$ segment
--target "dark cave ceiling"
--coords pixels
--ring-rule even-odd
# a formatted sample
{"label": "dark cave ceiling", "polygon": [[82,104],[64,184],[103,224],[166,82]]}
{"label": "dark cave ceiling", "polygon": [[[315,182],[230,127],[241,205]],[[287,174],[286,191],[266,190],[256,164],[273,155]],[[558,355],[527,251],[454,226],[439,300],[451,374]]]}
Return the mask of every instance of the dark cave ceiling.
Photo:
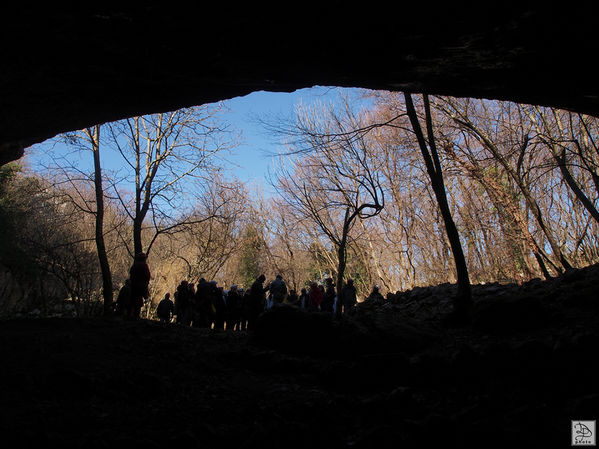
{"label": "dark cave ceiling", "polygon": [[394,3],[392,8],[380,3],[306,2],[259,5],[223,3],[190,7],[183,2],[116,2],[106,1],[67,7],[56,3],[9,6],[2,15],[2,70],[0,78],[0,164],[18,158],[26,147],[62,132],[126,117],[216,101],[260,90],[287,91],[318,85],[356,87],[505,100],[555,106],[599,116],[599,90],[592,64],[599,42],[595,28],[595,16],[580,2],[571,2],[559,8],[539,3],[536,8],[523,1],[512,7],[508,2],[486,3],[483,9],[474,3],[433,6],[426,2]]}

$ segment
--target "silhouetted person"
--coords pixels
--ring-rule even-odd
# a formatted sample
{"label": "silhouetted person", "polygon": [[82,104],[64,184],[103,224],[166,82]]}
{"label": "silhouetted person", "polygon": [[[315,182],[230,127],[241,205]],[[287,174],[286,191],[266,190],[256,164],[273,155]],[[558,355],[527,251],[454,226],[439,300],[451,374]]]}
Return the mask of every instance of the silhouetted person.
{"label": "silhouetted person", "polygon": [[133,319],[138,319],[145,299],[149,298],[149,293],[148,288],[151,275],[146,259],[146,255],[144,253],[140,253],[135,256],[134,262],[130,269],[131,291],[131,303],[129,309],[129,317]]}
{"label": "silhouetted person", "polygon": [[176,323],[185,325],[189,325],[190,317],[189,318],[190,310],[189,291],[188,287],[188,283],[186,280],[182,280],[176,290],[175,295],[175,303]]}
{"label": "silhouetted person", "polygon": [[223,287],[218,287],[216,281],[211,281],[212,298],[214,307],[214,329],[224,329],[224,327],[226,316],[226,305],[225,303]]}
{"label": "silhouetted person", "polygon": [[170,297],[170,293],[166,293],[165,296],[159,303],[156,310],[156,314],[158,317],[161,323],[170,323],[172,316],[174,313],[174,304]]}
{"label": "silhouetted person", "polygon": [[209,328],[212,321],[212,306],[209,291],[210,286],[204,278],[201,278],[198,283],[193,304],[193,312],[192,327]]}
{"label": "silhouetted person", "polygon": [[247,326],[248,330],[253,330],[258,316],[264,311],[266,304],[265,292],[269,290],[269,286],[263,288],[263,284],[266,279],[263,273],[254,282],[251,287],[246,310],[248,314]]}
{"label": "silhouetted person", "polygon": [[187,312],[184,318],[184,324],[188,326],[192,325],[193,315],[194,308],[196,300],[196,291],[194,283],[187,283]]}
{"label": "silhouetted person", "polygon": [[124,317],[130,309],[131,297],[131,283],[130,279],[127,279],[124,284],[121,288],[118,295],[116,302],[116,308],[115,313],[117,316]]}
{"label": "silhouetted person", "polygon": [[212,328],[212,327],[215,322],[216,309],[215,305],[216,299],[216,281],[206,281],[205,286],[204,293],[205,297],[203,305],[203,308],[205,308],[206,314],[206,323],[208,328]]}
{"label": "silhouetted person", "polygon": [[240,316],[241,330],[243,331],[247,330],[247,322],[249,314],[248,310],[250,302],[250,290],[240,289],[239,294],[241,298],[241,318]]}
{"label": "silhouetted person", "polygon": [[299,302],[299,306],[303,309],[308,309],[309,307],[310,302],[310,298],[306,288],[302,288],[301,291],[298,302]]}
{"label": "silhouetted person", "polygon": [[352,314],[355,306],[357,302],[357,294],[356,289],[353,283],[353,279],[348,279],[342,291],[341,300],[338,299],[338,307],[343,307],[342,314],[347,316]]}
{"label": "silhouetted person", "polygon": [[231,331],[236,330],[240,331],[241,317],[242,299],[239,295],[237,285],[233,285],[227,294],[226,307],[226,329]]}
{"label": "silhouetted person", "polygon": [[371,293],[367,299],[370,300],[380,301],[384,301],[384,297],[382,295],[379,291],[379,287],[376,285],[375,285]]}
{"label": "silhouetted person", "polygon": [[328,312],[332,313],[333,311],[335,299],[335,288],[333,284],[333,280],[331,278],[327,278],[325,282],[326,284],[325,293],[324,291],[323,300],[321,306],[321,311]]}
{"label": "silhouetted person", "polygon": [[287,287],[282,277],[282,275],[278,274],[275,280],[271,282],[270,287],[270,292],[272,295],[272,300],[274,304],[281,304],[285,300],[287,293]]}
{"label": "silhouetted person", "polygon": [[319,287],[316,282],[312,282],[309,293],[309,305],[308,310],[313,311],[319,311],[323,298],[322,290]]}
{"label": "silhouetted person", "polygon": [[298,306],[299,304],[299,297],[296,292],[296,291],[292,289],[287,297],[287,303],[291,305]]}

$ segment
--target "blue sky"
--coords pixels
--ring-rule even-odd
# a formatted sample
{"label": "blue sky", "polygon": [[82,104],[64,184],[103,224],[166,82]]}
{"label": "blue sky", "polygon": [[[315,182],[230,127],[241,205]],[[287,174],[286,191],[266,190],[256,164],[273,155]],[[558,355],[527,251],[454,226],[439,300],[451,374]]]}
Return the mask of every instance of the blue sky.
{"label": "blue sky", "polygon": [[[258,91],[245,96],[224,100],[228,110],[222,117],[234,130],[241,132],[242,144],[233,149],[227,159],[232,163],[227,167],[236,178],[249,184],[261,186],[267,196],[273,193],[266,179],[269,166],[272,166],[272,154],[276,154],[279,144],[274,136],[270,135],[258,121],[282,117],[292,117],[295,107],[301,103],[306,105],[316,102],[331,102],[338,98],[340,88],[319,86],[295,91],[291,93]],[[87,167],[92,171],[92,162],[90,154],[72,151],[67,154],[65,145],[61,143],[56,144],[50,140],[26,150],[28,164],[34,170],[41,169],[43,165],[49,163],[47,149],[52,148],[51,152],[54,156],[65,155],[71,163],[82,168]],[[103,160],[111,155],[104,152],[102,164],[105,169],[115,168],[123,163],[121,159]]]}
{"label": "blue sky", "polygon": [[224,117],[233,126],[242,131],[243,143],[235,149],[233,155],[229,158],[240,167],[232,167],[233,172],[239,180],[259,183],[264,182],[269,167],[272,163],[271,154],[276,153],[279,145],[274,136],[268,134],[264,128],[258,123],[259,119],[266,120],[281,116],[288,117],[293,114],[295,106],[301,103],[308,104],[318,101],[334,101],[337,94],[336,88],[318,86],[304,89],[289,93],[257,91],[243,97],[236,97],[225,102],[230,110]]}

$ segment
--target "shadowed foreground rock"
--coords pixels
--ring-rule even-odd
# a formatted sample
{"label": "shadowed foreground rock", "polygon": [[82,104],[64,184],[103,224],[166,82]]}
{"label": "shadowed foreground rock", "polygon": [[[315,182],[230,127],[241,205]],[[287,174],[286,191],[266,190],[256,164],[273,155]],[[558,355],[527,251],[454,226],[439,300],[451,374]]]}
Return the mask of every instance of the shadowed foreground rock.
{"label": "shadowed foreground rock", "polygon": [[254,335],[255,342],[284,352],[311,355],[348,356],[381,352],[413,352],[424,348],[441,337],[441,331],[411,318],[394,315],[382,309],[371,311],[364,309],[354,317],[339,322],[332,320],[330,314],[322,313],[312,313],[290,306],[282,305],[273,308],[262,314],[257,323]]}
{"label": "shadowed foreground rock", "polygon": [[[262,316],[255,334],[218,332],[160,324],[148,321],[130,322],[100,319],[26,319],[0,322],[0,399],[0,425],[3,447],[172,447],[308,448],[463,447],[468,448],[569,447],[572,419],[595,420],[599,409],[599,364],[596,356],[599,343],[598,266],[572,272],[548,282],[534,281],[521,286],[492,284],[474,287],[477,314],[473,327],[453,329],[440,325],[454,286],[445,285],[398,294],[383,303],[364,302],[351,320],[335,324],[320,314],[310,315],[284,306]],[[537,312],[542,316],[528,326],[518,312],[532,320]]]}

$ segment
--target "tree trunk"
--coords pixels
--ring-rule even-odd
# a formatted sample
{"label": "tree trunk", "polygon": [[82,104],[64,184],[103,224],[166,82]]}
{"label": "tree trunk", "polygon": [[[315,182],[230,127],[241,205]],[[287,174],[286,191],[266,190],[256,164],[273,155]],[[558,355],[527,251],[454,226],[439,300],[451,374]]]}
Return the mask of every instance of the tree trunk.
{"label": "tree trunk", "polygon": [[562,151],[560,155],[554,145],[551,145],[553,155],[559,167],[564,179],[576,197],[595,220],[599,223],[599,212],[592,202],[581,189],[569,170],[567,166],[566,153],[565,147]]}
{"label": "tree trunk", "polygon": [[529,190],[522,186],[521,189],[522,193],[530,208],[532,214],[535,218],[540,228],[545,235],[555,257],[557,257],[559,262],[565,270],[573,268],[563,253],[556,239],[551,231],[546,224],[541,209]]}
{"label": "tree trunk", "polygon": [[456,269],[458,293],[454,300],[454,313],[458,320],[469,320],[472,303],[471,285],[468,271],[457,228],[453,219],[448,202],[440,163],[434,139],[428,96],[424,95],[425,110],[428,139],[428,147],[417,116],[411,95],[404,92],[407,113],[418,142],[441,214],[454,259]]}
{"label": "tree trunk", "polygon": [[113,287],[110,267],[105,246],[103,226],[104,214],[104,202],[100,156],[100,125],[96,125],[94,129],[94,133],[92,138],[91,133],[94,165],[94,181],[96,204],[95,240],[102,278],[102,287],[104,306],[104,316],[111,315],[113,299]]}
{"label": "tree trunk", "polygon": [[[523,242],[533,254],[545,279],[550,279],[551,277],[544,260],[547,260],[559,272],[558,268],[531,235],[520,207],[514,202],[513,197],[506,190],[505,186],[498,182],[496,178],[492,176],[486,171],[473,161],[469,163],[456,159],[468,172],[471,176],[475,179],[483,186],[496,210],[506,238],[509,241],[513,240],[514,245],[519,246],[519,242]],[[516,238],[514,240],[511,234],[515,234]]]}
{"label": "tree trunk", "polygon": [[338,248],[338,264],[336,285],[337,301],[337,306],[335,312],[335,317],[339,320],[342,316],[342,300],[343,280],[346,268],[346,255],[347,239],[351,223],[355,219],[356,215],[350,213],[349,209],[346,209],[341,239]]}
{"label": "tree trunk", "polygon": [[142,239],[142,225],[143,221],[137,215],[133,221],[133,236],[134,252],[134,256],[142,252],[143,252]]}
{"label": "tree trunk", "polygon": [[335,313],[336,318],[341,318],[342,314],[342,298],[341,294],[343,289],[343,280],[346,267],[346,243],[345,238],[339,246],[338,251],[339,260],[338,263],[338,269],[336,285],[337,292],[337,301]]}
{"label": "tree trunk", "polygon": [[[560,265],[566,270],[571,268],[571,266],[561,249],[553,234],[545,222],[542,211],[529,188],[522,178],[510,165],[501,153],[495,143],[483,132],[479,129],[467,118],[463,120],[451,115],[454,121],[475,133],[475,135],[480,141],[490,152],[493,156],[502,166],[514,182],[516,183],[539,227],[545,236],[552,250],[553,255],[558,259]],[[523,156],[526,147],[526,143],[520,151]],[[563,271],[560,267],[557,271]]]}

